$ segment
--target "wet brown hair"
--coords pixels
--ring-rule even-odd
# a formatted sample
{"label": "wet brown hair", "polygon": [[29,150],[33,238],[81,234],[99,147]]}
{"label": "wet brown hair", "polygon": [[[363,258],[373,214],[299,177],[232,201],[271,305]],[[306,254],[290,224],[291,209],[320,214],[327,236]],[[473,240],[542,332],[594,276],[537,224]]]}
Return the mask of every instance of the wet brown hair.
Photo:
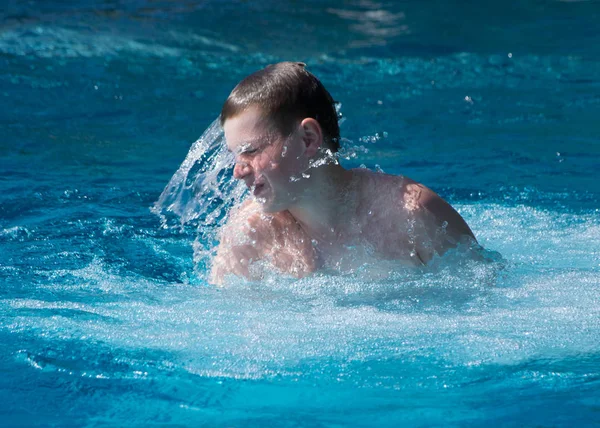
{"label": "wet brown hair", "polygon": [[293,131],[299,120],[306,118],[312,118],[318,121],[324,134],[324,144],[334,152],[338,151],[340,134],[336,109],[334,100],[324,86],[313,74],[306,70],[304,63],[294,62],[283,62],[267,66],[243,79],[233,90],[223,105],[220,118],[221,126],[228,119],[238,115],[252,106],[258,106],[267,118],[271,119],[277,130],[283,135],[288,135]]}

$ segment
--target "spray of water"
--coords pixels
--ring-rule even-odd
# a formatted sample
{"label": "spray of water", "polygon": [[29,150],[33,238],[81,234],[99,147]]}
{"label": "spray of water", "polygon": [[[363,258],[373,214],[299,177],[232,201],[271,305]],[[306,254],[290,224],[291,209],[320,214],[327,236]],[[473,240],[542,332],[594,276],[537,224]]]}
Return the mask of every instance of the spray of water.
{"label": "spray of water", "polygon": [[224,133],[217,118],[191,147],[184,161],[169,182],[151,210],[160,217],[163,228],[177,228],[194,227],[198,229],[198,235],[194,244],[194,257],[196,264],[206,265],[216,244],[216,233],[223,224],[230,209],[241,202],[246,190],[244,184],[232,179],[232,171],[234,164],[234,157],[226,148]]}
{"label": "spray of water", "polygon": [[[194,245],[194,259],[197,273],[206,272],[217,244],[217,234],[219,229],[225,222],[230,209],[239,204],[246,193],[246,188],[243,183],[232,179],[235,158],[226,148],[224,133],[218,117],[211,124],[197,141],[193,143],[185,159],[173,176],[152,208],[152,212],[160,217],[162,228],[170,229],[196,228],[198,233]],[[337,156],[329,152],[327,157],[321,163],[337,162]],[[343,120],[340,110],[341,104],[335,105],[341,124]],[[311,169],[322,165],[310,165]]]}

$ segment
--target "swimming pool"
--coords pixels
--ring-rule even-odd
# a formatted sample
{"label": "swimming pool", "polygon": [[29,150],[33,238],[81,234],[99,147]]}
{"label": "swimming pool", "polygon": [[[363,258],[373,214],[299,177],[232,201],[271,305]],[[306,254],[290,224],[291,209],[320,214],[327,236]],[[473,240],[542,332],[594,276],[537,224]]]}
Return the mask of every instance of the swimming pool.
{"label": "swimming pool", "polygon": [[[590,426],[600,422],[600,55],[599,7],[597,2],[487,2],[475,5],[467,2],[303,2],[121,2],[79,1],[76,6],[55,2],[7,3],[0,35],[0,127],[0,371],[0,421],[3,426],[55,425],[294,426],[424,426],[439,425]],[[211,125],[231,88],[244,76],[264,65],[286,59],[305,61],[342,106],[346,164],[405,174],[436,190],[460,211],[491,256],[488,262],[448,260],[425,272],[395,272],[386,278],[366,279],[360,272],[344,275],[321,274],[298,281],[279,279],[221,289],[206,285],[202,258],[194,265],[194,242],[208,245],[196,218],[181,228],[176,218],[162,221],[151,209],[193,143]]]}

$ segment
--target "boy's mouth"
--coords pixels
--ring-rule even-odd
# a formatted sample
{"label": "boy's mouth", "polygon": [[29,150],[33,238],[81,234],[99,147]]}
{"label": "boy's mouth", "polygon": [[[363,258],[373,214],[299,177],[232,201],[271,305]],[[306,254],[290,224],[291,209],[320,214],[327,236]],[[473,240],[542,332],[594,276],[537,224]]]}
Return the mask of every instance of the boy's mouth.
{"label": "boy's mouth", "polygon": [[255,184],[254,186],[254,190],[253,192],[254,196],[257,196],[264,191],[265,187],[265,183],[261,183],[259,184]]}

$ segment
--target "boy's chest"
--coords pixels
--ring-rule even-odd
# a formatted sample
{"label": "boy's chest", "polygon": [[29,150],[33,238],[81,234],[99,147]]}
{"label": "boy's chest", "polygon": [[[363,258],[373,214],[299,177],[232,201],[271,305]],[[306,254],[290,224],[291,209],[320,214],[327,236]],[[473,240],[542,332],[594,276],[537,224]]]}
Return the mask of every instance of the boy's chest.
{"label": "boy's chest", "polygon": [[412,238],[410,233],[413,227],[405,216],[399,215],[381,215],[372,213],[366,218],[356,218],[336,241],[320,242],[313,242],[318,263],[322,267],[342,271],[349,271],[367,264],[375,264],[379,261],[386,260],[394,260],[413,265],[416,241]]}

